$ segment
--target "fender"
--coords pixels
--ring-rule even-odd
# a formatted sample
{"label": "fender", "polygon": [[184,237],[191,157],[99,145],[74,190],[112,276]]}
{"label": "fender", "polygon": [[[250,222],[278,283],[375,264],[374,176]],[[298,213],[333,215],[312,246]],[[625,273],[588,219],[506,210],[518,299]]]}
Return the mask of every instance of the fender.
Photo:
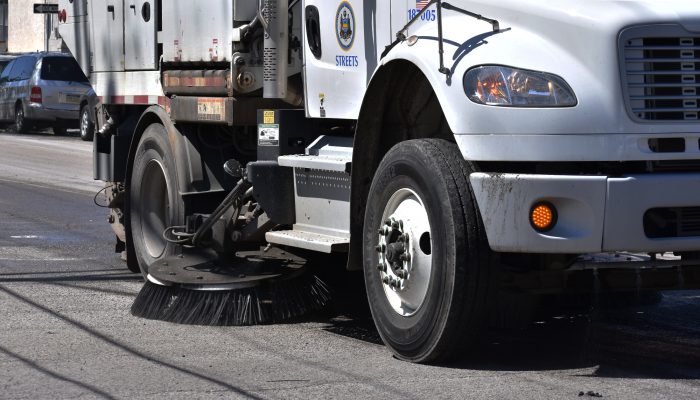
{"label": "fender", "polygon": [[450,141],[454,140],[432,86],[423,73],[415,64],[404,60],[395,60],[381,66],[372,77],[362,104],[354,137],[353,152],[350,216],[351,220],[351,242],[348,263],[348,270],[358,270],[362,268],[361,241],[366,199],[376,170],[384,155],[396,144],[406,140],[424,138],[442,138]]}
{"label": "fender", "polygon": [[152,106],[144,111],[136,125],[131,142],[127,166],[126,178],[127,186],[130,184],[131,174],[137,147],[143,133],[149,125],[156,123],[163,125],[168,133],[168,139],[174,158],[177,173],[179,190],[182,196],[206,193],[217,193],[225,191],[216,176],[207,168],[202,155],[191,139],[192,134],[187,131],[179,129],[173,124],[167,112],[160,106]]}

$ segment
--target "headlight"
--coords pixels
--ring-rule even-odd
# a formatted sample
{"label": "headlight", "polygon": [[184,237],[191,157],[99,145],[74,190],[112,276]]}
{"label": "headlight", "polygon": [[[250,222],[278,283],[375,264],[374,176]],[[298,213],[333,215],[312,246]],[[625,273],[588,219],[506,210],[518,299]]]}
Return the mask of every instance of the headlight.
{"label": "headlight", "polygon": [[541,72],[518,69],[502,66],[479,66],[471,69],[465,73],[463,82],[465,91],[470,100],[476,103],[486,105],[516,107],[571,107],[577,105],[577,100],[573,91],[563,79],[552,74]]}

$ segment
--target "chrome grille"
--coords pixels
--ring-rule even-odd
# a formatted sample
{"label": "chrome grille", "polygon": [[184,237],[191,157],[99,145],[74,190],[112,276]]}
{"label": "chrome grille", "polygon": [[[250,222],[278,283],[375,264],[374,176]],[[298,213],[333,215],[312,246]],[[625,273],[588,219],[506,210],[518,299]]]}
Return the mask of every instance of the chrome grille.
{"label": "chrome grille", "polygon": [[679,27],[668,26],[656,27],[636,27],[622,33],[621,39],[623,79],[625,83],[628,108],[636,119],[648,121],[698,121],[700,114],[700,35],[688,33]]}

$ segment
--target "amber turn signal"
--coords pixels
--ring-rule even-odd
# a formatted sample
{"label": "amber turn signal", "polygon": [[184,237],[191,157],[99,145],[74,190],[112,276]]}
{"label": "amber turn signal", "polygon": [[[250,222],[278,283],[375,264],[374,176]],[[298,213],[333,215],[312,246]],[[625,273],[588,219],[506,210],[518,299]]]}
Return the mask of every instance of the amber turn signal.
{"label": "amber turn signal", "polygon": [[557,212],[555,206],[548,202],[538,202],[531,208],[530,215],[530,221],[533,228],[539,232],[547,232],[554,228],[557,222]]}

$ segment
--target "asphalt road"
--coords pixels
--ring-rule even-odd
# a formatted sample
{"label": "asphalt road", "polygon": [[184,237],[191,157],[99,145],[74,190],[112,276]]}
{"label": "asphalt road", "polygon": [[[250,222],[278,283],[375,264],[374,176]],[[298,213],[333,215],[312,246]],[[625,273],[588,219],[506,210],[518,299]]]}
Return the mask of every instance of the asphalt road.
{"label": "asphalt road", "polygon": [[[442,366],[413,365],[393,359],[379,341],[361,297],[346,296],[336,308],[302,321],[285,325],[248,327],[210,327],[184,326],[132,318],[128,310],[143,281],[129,272],[113,251],[114,241],[104,210],[92,203],[100,185],[91,180],[91,145],[76,138],[37,134],[20,136],[0,132],[0,398],[22,399],[59,398],[244,398],[269,399],[346,398],[461,398],[536,399],[593,398],[597,395],[613,399],[700,399],[700,292],[665,293],[660,305],[601,311],[575,318],[546,319],[518,332],[496,332],[479,359]],[[579,320],[593,320],[583,325]]]}

